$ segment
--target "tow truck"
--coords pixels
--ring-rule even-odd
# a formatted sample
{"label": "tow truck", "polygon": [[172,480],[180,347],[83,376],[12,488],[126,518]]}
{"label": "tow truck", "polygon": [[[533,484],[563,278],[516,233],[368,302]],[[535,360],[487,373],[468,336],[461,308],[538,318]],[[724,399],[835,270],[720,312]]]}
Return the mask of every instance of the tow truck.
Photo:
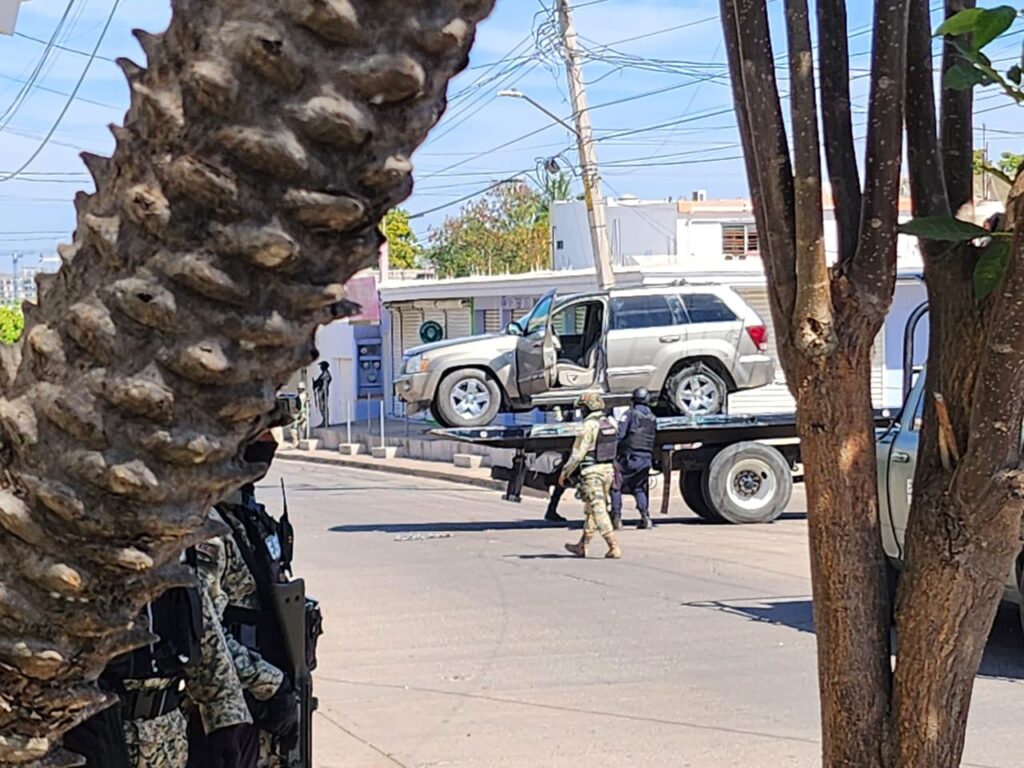
{"label": "tow truck", "polygon": [[[669,489],[676,472],[679,490],[688,507],[706,521],[742,524],[771,522],[780,516],[789,503],[795,482],[800,481],[800,448],[794,414],[746,416],[724,414],[699,418],[672,417],[658,418],[655,466],[661,473],[665,488]],[[530,471],[530,467],[541,454],[568,454],[581,427],[579,422],[523,426],[437,429],[431,433],[450,440],[516,451],[511,467],[492,466],[492,477],[507,482],[504,500],[520,502],[524,487],[546,492],[557,480],[557,472]],[[661,514],[668,514],[670,495],[667,491],[662,498]]]}
{"label": "tow truck", "polygon": [[[779,517],[789,504],[795,483],[803,481],[800,445],[794,413],[747,416],[723,414],[703,417],[673,416],[658,419],[654,464],[661,474],[666,492],[662,494],[660,513],[668,514],[673,474],[684,502],[695,514],[709,522],[740,524],[770,523]],[[432,434],[449,440],[515,451],[511,466],[492,466],[491,477],[507,482],[504,500],[520,502],[524,487],[545,492],[557,482],[558,473],[530,469],[543,454],[568,454],[581,427],[578,422],[522,426],[434,429]],[[875,410],[877,433],[892,439],[897,422],[888,410]],[[907,332],[910,338],[924,309],[915,312]],[[901,457],[893,458],[886,453],[886,462],[899,462]]]}

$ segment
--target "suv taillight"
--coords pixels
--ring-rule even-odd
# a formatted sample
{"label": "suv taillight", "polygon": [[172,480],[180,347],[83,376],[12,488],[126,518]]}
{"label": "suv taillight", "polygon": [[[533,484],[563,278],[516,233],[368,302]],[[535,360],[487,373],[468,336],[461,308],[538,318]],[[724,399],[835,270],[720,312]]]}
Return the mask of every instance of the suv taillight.
{"label": "suv taillight", "polygon": [[757,349],[762,352],[768,351],[768,330],[766,326],[760,325],[754,326],[747,326],[746,330]]}

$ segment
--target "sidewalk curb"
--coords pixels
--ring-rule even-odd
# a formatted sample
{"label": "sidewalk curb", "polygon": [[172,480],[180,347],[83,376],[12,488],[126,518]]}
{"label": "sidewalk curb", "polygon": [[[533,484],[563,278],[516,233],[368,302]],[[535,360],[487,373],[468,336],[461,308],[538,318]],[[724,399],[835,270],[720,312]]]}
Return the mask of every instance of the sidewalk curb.
{"label": "sidewalk curb", "polygon": [[506,487],[505,482],[479,477],[470,477],[439,470],[391,465],[383,462],[376,464],[368,462],[329,459],[315,456],[289,455],[277,454],[276,460],[362,470],[436,480],[500,491],[504,491]]}

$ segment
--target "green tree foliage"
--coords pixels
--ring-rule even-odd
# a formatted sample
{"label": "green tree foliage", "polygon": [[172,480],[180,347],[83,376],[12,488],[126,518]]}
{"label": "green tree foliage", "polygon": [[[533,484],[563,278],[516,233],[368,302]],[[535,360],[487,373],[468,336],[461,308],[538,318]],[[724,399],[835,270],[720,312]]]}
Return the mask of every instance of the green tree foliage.
{"label": "green tree foliage", "polygon": [[0,306],[0,343],[12,344],[18,341],[22,335],[24,324],[24,319],[21,307],[10,305],[8,306]]}
{"label": "green tree foliage", "polygon": [[465,206],[458,215],[446,219],[440,227],[431,231],[426,257],[442,277],[459,277],[480,274],[520,273],[548,267],[550,263],[550,199],[523,183],[516,182],[500,185],[481,198]]}
{"label": "green tree foliage", "polygon": [[389,260],[392,267],[399,269],[411,269],[417,267],[423,254],[423,249],[419,242],[417,237],[410,224],[409,214],[405,209],[397,208],[391,210],[385,215],[382,225],[382,230],[389,242]]}
{"label": "green tree foliage", "polygon": [[1019,170],[1024,163],[1024,154],[1018,154],[1010,152],[1003,152],[998,160],[993,163],[989,161],[983,149],[975,149],[974,154],[974,174],[991,173],[998,170],[997,176],[1011,180],[1016,176]]}
{"label": "green tree foliage", "polygon": [[1000,158],[996,163],[996,167],[1000,169],[1005,175],[1011,178],[1015,177],[1023,164],[1024,166],[1024,154],[1018,154],[1010,152],[1003,152]]}

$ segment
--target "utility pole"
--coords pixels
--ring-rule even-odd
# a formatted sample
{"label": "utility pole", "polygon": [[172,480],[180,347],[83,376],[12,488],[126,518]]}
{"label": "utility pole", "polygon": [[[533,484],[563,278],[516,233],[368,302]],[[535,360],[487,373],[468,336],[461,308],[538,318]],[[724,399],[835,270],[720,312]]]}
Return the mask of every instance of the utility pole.
{"label": "utility pole", "polygon": [[569,86],[579,150],[585,200],[591,233],[593,252],[599,286],[603,289],[612,288],[615,283],[610,251],[605,202],[602,192],[592,128],[579,54],[578,41],[569,0],[557,0],[557,5]]}

